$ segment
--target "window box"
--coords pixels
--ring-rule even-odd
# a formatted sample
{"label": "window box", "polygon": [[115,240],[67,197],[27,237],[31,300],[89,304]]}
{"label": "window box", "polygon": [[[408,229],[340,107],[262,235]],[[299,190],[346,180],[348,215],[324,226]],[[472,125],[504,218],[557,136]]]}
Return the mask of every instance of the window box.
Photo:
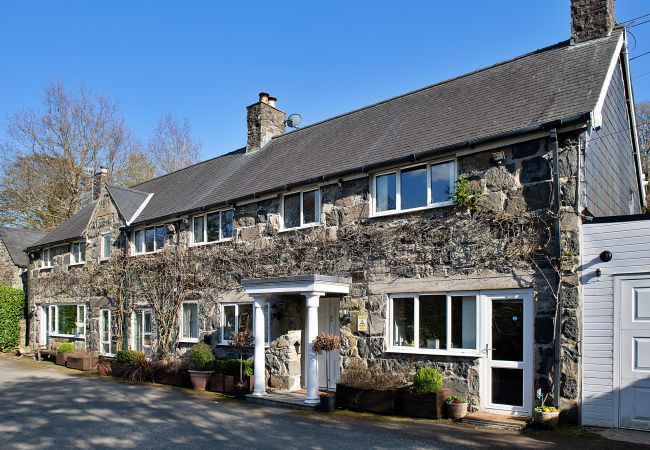
{"label": "window box", "polygon": [[373,390],[367,390],[350,387],[337,383],[336,390],[336,402],[337,406],[345,409],[382,414],[391,415],[396,413],[396,407],[402,394],[402,390],[389,390],[385,391]]}
{"label": "window box", "polygon": [[70,368],[85,371],[91,371],[98,363],[98,357],[90,355],[76,356],[70,355],[67,359],[67,367]]}
{"label": "window box", "polygon": [[414,393],[409,390],[405,390],[401,391],[401,395],[398,399],[396,407],[396,413],[409,417],[439,419],[444,417],[445,406],[445,402],[452,394],[451,388],[443,388],[435,393],[421,394]]}

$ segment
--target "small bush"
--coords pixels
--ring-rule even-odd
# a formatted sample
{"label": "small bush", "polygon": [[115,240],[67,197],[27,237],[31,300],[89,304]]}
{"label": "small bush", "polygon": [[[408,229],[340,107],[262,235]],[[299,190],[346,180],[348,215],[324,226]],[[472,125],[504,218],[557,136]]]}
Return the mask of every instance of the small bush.
{"label": "small bush", "polygon": [[122,364],[133,364],[140,361],[145,360],[146,362],[146,358],[143,352],[139,352],[131,349],[125,350],[119,350],[116,354],[116,362]]}
{"label": "small bush", "polygon": [[201,371],[212,370],[215,359],[212,349],[208,344],[202,342],[194,346],[187,352],[187,356],[190,370]]}
{"label": "small bush", "polygon": [[7,351],[19,346],[19,322],[24,313],[24,302],[25,298],[22,290],[16,289],[9,286],[0,286],[0,351]]}
{"label": "small bush", "polygon": [[[239,359],[221,359],[216,361],[216,369],[217,373],[225,375],[229,375],[237,377],[239,376],[240,363]],[[243,360],[243,376],[253,376],[253,361],[249,360]]]}
{"label": "small bush", "polygon": [[383,371],[380,366],[367,367],[360,359],[351,359],[347,368],[343,370],[341,377],[340,383],[346,386],[359,389],[385,391],[399,389],[405,387],[408,382],[408,372],[397,370]]}
{"label": "small bush", "polygon": [[57,353],[62,355],[67,354],[76,350],[76,348],[74,344],[70,342],[64,342],[59,345],[57,349]]}
{"label": "small bush", "polygon": [[413,385],[413,392],[422,394],[427,393],[435,393],[443,387],[443,377],[441,372],[432,368],[421,368],[415,375]]}

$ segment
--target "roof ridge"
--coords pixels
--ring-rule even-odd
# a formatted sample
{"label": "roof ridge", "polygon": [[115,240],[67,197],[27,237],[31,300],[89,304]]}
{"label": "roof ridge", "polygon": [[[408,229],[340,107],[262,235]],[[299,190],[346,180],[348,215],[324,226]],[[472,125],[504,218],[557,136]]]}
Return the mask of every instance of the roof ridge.
{"label": "roof ridge", "polygon": [[112,188],[119,189],[127,191],[145,195],[146,195],[150,194],[147,192],[132,188],[133,187],[126,187],[114,185],[107,185],[107,188]]}
{"label": "roof ridge", "polygon": [[37,230],[21,227],[13,227],[4,225],[0,225],[0,229],[8,230],[13,231],[19,231],[33,233],[37,233],[46,234],[49,232],[45,231]]}

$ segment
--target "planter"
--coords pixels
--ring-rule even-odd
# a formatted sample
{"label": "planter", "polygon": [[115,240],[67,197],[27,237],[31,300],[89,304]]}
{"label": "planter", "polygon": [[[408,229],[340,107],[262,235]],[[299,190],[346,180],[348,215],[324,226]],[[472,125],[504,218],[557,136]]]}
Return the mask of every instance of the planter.
{"label": "planter", "polygon": [[246,379],[244,381],[240,383],[240,382],[235,383],[234,388],[234,394],[235,398],[242,400],[244,400],[247,393],[248,395],[249,391],[249,387],[246,383]]}
{"label": "planter", "polygon": [[560,411],[554,412],[544,412],[534,411],[534,423],[538,426],[542,428],[551,429],[557,427],[559,420]]}
{"label": "planter", "polygon": [[187,370],[181,370],[169,371],[161,370],[154,374],[154,380],[156,383],[169,385],[181,387],[188,387],[192,385],[191,378]]}
{"label": "planter", "polygon": [[207,388],[210,391],[222,393],[224,392],[224,376],[223,374],[213,373],[210,378],[210,381]]}
{"label": "planter", "polygon": [[98,361],[98,357],[87,355],[89,356],[68,356],[67,361],[67,367],[70,368],[85,371],[89,371],[93,369],[97,365]]}
{"label": "planter", "polygon": [[204,391],[205,390],[211,375],[213,371],[197,371],[189,370],[190,379],[194,390]]}
{"label": "planter", "polygon": [[336,397],[334,393],[330,393],[328,394],[324,394],[320,396],[320,400],[319,409],[322,412],[331,412],[335,411],[336,407]]}
{"label": "planter", "polygon": [[396,413],[410,417],[436,419],[444,418],[445,400],[451,396],[452,392],[450,388],[444,388],[434,393],[424,394],[413,393],[407,390],[403,390],[396,407]]}
{"label": "planter", "polygon": [[130,365],[118,363],[114,361],[112,362],[111,363],[111,375],[115,377],[126,377],[128,370],[130,367]]}
{"label": "planter", "polygon": [[56,356],[55,363],[58,365],[62,366],[66,366],[67,360],[67,355],[65,354],[61,354],[57,353]]}
{"label": "planter", "polygon": [[450,403],[446,403],[447,410],[447,414],[449,418],[455,420],[459,420],[463,418],[467,415],[468,407],[468,403]]}
{"label": "planter", "polygon": [[234,393],[235,377],[231,375],[223,375],[223,393],[231,395],[234,395]]}
{"label": "planter", "polygon": [[371,412],[381,414],[394,414],[395,410],[396,398],[402,395],[402,390],[379,391],[375,390],[364,390],[337,384],[336,397],[338,407],[359,411]]}

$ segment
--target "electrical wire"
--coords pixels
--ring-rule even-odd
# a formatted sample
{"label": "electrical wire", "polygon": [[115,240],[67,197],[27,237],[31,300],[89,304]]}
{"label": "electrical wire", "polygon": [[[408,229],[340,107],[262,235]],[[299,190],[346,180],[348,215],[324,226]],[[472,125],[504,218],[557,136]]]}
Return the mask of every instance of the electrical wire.
{"label": "electrical wire", "polygon": [[638,19],[650,16],[650,13],[646,13],[646,14],[630,19],[623,21],[620,23],[625,24],[631,22],[633,22]]}
{"label": "electrical wire", "polygon": [[629,59],[629,61],[631,61],[646,55],[650,54],[650,51],[648,51],[646,52],[636,56]]}

